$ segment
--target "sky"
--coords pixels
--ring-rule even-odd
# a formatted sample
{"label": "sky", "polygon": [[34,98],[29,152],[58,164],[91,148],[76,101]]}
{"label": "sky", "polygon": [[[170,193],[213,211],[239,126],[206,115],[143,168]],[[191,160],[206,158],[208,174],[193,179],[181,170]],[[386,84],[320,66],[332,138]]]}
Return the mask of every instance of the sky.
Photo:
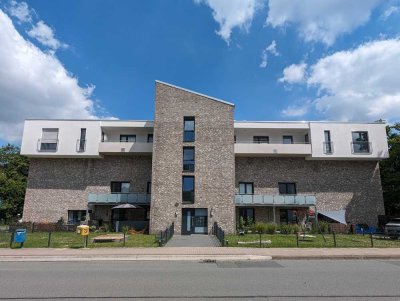
{"label": "sky", "polygon": [[71,1],[36,0],[28,1],[0,0],[0,145],[7,143],[20,143],[24,120],[28,118],[105,119],[152,120],[154,113],[155,79],[235,103],[235,120],[328,120],[369,122],[384,118],[389,122],[400,121],[400,0],[152,0],[142,1],[120,0],[99,0]]}

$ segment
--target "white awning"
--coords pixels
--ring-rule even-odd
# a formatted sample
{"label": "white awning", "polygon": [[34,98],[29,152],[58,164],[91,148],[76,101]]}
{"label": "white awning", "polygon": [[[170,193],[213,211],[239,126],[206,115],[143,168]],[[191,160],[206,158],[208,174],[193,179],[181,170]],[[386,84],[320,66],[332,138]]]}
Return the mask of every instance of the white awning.
{"label": "white awning", "polygon": [[345,210],[340,210],[336,211],[317,211],[319,212],[317,213],[325,216],[338,222],[343,224],[347,224],[345,218]]}

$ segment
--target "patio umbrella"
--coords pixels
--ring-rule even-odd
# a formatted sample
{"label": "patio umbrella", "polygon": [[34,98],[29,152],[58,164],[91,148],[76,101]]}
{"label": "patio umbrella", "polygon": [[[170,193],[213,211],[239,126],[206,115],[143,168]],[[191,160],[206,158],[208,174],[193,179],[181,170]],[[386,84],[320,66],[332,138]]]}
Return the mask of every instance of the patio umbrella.
{"label": "patio umbrella", "polygon": [[130,204],[122,204],[111,208],[112,210],[117,209],[137,209],[142,208],[142,207]]}

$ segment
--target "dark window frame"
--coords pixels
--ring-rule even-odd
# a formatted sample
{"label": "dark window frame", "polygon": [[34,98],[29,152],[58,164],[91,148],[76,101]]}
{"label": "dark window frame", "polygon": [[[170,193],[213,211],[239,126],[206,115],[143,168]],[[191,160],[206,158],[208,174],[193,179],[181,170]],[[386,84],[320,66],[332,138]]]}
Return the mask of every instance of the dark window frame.
{"label": "dark window frame", "polygon": [[269,136],[253,136],[253,143],[260,144],[269,144]]}
{"label": "dark window frame", "polygon": [[86,143],[86,137],[87,129],[85,128],[81,128],[80,131],[80,136],[79,143],[78,152],[83,152],[85,151]]}
{"label": "dark window frame", "polygon": [[[294,140],[293,142],[293,136],[291,135],[283,135],[282,138],[282,143],[285,144],[293,144]],[[290,139],[291,142],[290,143],[286,143],[285,140],[286,139]]]}
{"label": "dark window frame", "polygon": [[[254,195],[254,182],[239,182],[238,189],[239,187],[239,194],[242,195]],[[245,193],[240,193],[240,185],[243,184],[244,184],[245,189]],[[252,189],[252,193],[247,193],[247,185],[251,185]]]}
{"label": "dark window frame", "polygon": [[[367,154],[371,153],[370,143],[369,138],[369,132],[367,131],[352,131],[352,149],[353,153],[358,154]],[[366,137],[366,140],[363,140],[362,137],[363,133]],[[357,134],[360,136],[357,138],[355,138],[354,135]]]}
{"label": "dark window frame", "polygon": [[[136,134],[120,134],[120,142],[136,142]],[[129,138],[134,138],[134,140],[132,141],[129,140]],[[123,138],[124,136],[124,140]]]}
{"label": "dark window frame", "polygon": [[324,130],[324,153],[327,154],[332,154],[333,152],[333,150],[331,138],[331,134],[330,130]]}
{"label": "dark window frame", "polygon": [[[281,195],[297,195],[297,183],[295,182],[278,182],[278,187],[280,196]],[[293,185],[294,189],[294,193],[288,193],[288,185]],[[282,185],[285,185],[285,187],[284,189],[280,189],[284,186]],[[281,192],[284,190],[285,190],[285,192]]]}
{"label": "dark window frame", "polygon": [[[195,168],[195,147],[191,147],[185,146],[183,148],[183,154],[182,152],[183,160],[183,171],[194,172]],[[193,159],[191,160],[185,160],[185,150],[193,150]]]}
{"label": "dark window frame", "polygon": [[147,194],[151,194],[151,183],[153,182],[149,181],[148,180],[146,188],[146,192]]}
{"label": "dark window frame", "polygon": [[[193,204],[195,201],[195,177],[193,176],[182,176],[182,203],[187,204]],[[193,181],[193,189],[191,190],[185,190],[184,185],[185,179],[192,179]]]}
{"label": "dark window frame", "polygon": [[[194,142],[195,140],[195,132],[196,128],[195,121],[195,117],[193,116],[185,116],[183,122],[183,142]],[[189,121],[193,121],[193,130],[186,130],[186,122]]]}
{"label": "dark window frame", "polygon": [[[112,194],[121,194],[130,193],[131,191],[131,182],[129,181],[111,181],[110,186],[110,190]],[[129,191],[127,192],[122,192],[122,184],[124,184],[127,183],[129,184]],[[119,191],[115,191],[115,186],[112,185],[119,185]]]}
{"label": "dark window frame", "polygon": [[147,143],[153,143],[154,139],[153,141],[154,137],[153,134],[148,134],[147,137]]}
{"label": "dark window frame", "polygon": [[249,207],[239,207],[239,218],[242,217],[245,223],[248,224],[249,221],[248,210],[252,211],[252,218],[251,222],[254,223],[256,218],[255,215],[255,208]]}

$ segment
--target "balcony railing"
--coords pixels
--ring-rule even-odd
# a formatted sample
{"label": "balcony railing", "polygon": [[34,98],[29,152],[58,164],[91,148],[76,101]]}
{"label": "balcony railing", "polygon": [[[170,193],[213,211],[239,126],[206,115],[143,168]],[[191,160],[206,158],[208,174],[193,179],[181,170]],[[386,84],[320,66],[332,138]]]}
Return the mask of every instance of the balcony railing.
{"label": "balcony railing", "polygon": [[150,153],[152,152],[153,144],[152,142],[147,142],[125,141],[116,140],[109,141],[111,140],[104,140],[106,141],[101,141],[99,144],[99,152],[102,153],[119,153],[123,152],[134,153]]}
{"label": "balcony railing", "polygon": [[235,204],[238,206],[247,206],[251,205],[266,206],[312,206],[316,204],[316,199],[315,195],[273,195],[269,194],[265,195],[244,195],[237,194],[235,197]]}
{"label": "balcony railing", "polygon": [[88,197],[88,204],[116,204],[120,203],[141,204],[150,204],[151,195],[146,193],[99,193],[101,194],[90,193]]}
{"label": "balcony railing", "polygon": [[58,148],[58,139],[38,139],[37,146],[37,150],[40,152],[56,152]]}
{"label": "balcony railing", "polygon": [[85,152],[86,148],[86,140],[82,139],[77,139],[76,147],[76,151],[79,152]]}
{"label": "balcony railing", "polygon": [[269,143],[265,142],[255,141],[235,141],[235,154],[241,155],[239,154],[260,155],[264,154],[287,155],[311,155],[311,144],[307,142],[303,142],[283,143],[283,141],[269,141]]}
{"label": "balcony railing", "polygon": [[372,143],[368,141],[352,141],[351,144],[352,153],[355,154],[371,154],[372,152]]}
{"label": "balcony railing", "polygon": [[334,149],[333,148],[333,142],[331,141],[329,142],[323,142],[323,148],[324,154],[333,154]]}

